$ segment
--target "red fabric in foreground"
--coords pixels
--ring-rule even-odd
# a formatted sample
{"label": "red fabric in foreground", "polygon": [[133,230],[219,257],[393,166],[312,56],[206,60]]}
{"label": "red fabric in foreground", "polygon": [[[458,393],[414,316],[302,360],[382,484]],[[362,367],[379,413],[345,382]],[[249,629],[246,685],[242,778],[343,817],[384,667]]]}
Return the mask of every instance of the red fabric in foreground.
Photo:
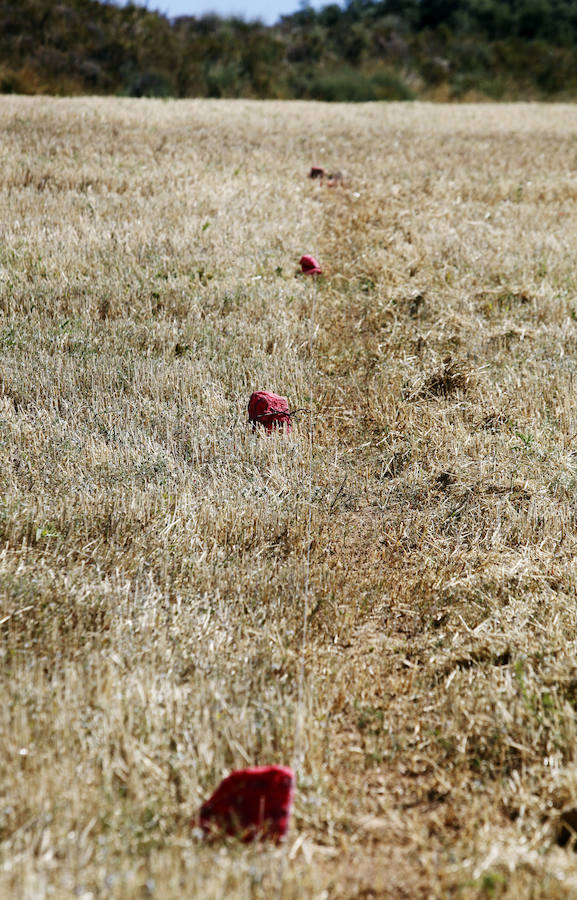
{"label": "red fabric in foreground", "polygon": [[284,766],[264,766],[235,771],[224,779],[209,799],[200,808],[199,825],[207,834],[222,834],[239,837],[246,842],[261,839],[281,840],[287,833],[294,792],[295,777],[292,769]]}
{"label": "red fabric in foreground", "polygon": [[314,257],[308,254],[301,257],[300,262],[302,273],[308,275],[318,275],[322,274],[322,269],[320,265]]}
{"label": "red fabric in foreground", "polygon": [[270,434],[274,428],[282,428],[286,425],[287,432],[291,432],[291,423],[290,412],[287,400],[283,397],[267,391],[257,391],[251,395],[248,406],[249,421],[253,423],[253,431],[257,424],[262,424]]}

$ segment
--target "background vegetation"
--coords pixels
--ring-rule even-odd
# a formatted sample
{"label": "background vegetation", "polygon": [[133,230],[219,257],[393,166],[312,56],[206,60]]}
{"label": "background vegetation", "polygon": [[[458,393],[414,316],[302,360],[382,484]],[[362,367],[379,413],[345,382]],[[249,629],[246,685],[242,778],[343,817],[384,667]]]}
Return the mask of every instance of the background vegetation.
{"label": "background vegetation", "polygon": [[[30,900],[86,898],[274,897],[281,881],[282,850],[203,843],[188,824],[202,801],[231,767],[293,761],[301,656],[306,673],[295,816],[285,859],[283,898],[575,898],[577,875],[568,826],[577,824],[577,411],[575,396],[577,345],[577,110],[563,105],[329,104],[2,97],[0,101],[0,613],[0,896]],[[308,421],[300,418],[290,436],[253,434],[247,423],[247,397],[263,387],[314,411],[313,492],[308,500]],[[316,286],[294,275],[303,251],[317,255],[327,274]],[[346,171],[335,189],[306,178],[311,161]],[[302,655],[304,561],[309,550],[311,595],[308,639]]]}
{"label": "background vegetation", "polygon": [[358,0],[351,0],[343,7],[331,3],[317,12],[306,6],[271,27],[235,18],[223,19],[216,16],[168,18],[134,3],[122,8],[96,0],[10,0],[0,0],[0,92],[75,94],[87,93],[135,96],[293,98],[350,101],[421,98],[434,99],[567,99],[577,96],[577,0]]}

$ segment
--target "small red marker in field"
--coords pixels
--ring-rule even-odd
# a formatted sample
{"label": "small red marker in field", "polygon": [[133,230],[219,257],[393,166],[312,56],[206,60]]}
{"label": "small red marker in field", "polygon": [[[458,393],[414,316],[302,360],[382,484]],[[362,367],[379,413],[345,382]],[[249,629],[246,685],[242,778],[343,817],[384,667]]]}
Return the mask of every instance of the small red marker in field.
{"label": "small red marker in field", "polygon": [[253,432],[258,424],[263,425],[269,434],[276,428],[282,428],[286,425],[287,432],[291,432],[291,415],[287,400],[283,397],[268,391],[257,391],[251,395],[248,406],[249,420],[253,425]]}
{"label": "small red marker in field", "polygon": [[317,260],[311,255],[306,254],[301,257],[300,262],[301,270],[302,274],[315,276],[316,275],[322,275],[323,271]]}
{"label": "small red marker in field", "polygon": [[326,171],[324,167],[320,166],[312,166],[309,173],[309,178],[314,179],[322,179],[326,176]]}
{"label": "small red marker in field", "polygon": [[191,825],[199,825],[206,834],[235,836],[246,842],[257,840],[269,840],[280,841],[287,833],[294,793],[295,777],[292,769],[284,766],[264,766],[235,771],[225,778],[207,801],[201,807],[197,821],[193,821]]}

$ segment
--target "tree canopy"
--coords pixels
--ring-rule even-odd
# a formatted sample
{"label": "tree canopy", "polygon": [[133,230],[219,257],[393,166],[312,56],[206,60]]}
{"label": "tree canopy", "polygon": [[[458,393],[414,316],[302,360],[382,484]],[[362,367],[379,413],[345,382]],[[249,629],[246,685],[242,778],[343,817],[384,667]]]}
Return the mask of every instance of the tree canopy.
{"label": "tree canopy", "polygon": [[331,2],[317,10],[306,4],[271,27],[237,18],[183,16],[173,19],[134,3],[121,8],[98,0],[13,0],[0,3],[0,92],[76,94],[81,93],[120,94],[132,96],[304,98],[355,101],[420,97],[446,99],[466,97],[517,98],[568,98],[577,94],[577,0],[347,0],[343,6]]}

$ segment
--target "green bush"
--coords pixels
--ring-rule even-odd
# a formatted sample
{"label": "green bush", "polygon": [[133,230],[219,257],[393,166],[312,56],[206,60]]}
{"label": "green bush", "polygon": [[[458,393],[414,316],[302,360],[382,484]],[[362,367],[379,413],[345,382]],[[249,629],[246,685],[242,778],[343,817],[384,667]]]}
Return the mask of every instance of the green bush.
{"label": "green bush", "polygon": [[205,71],[205,79],[207,87],[208,96],[216,98],[236,97],[242,95],[241,68],[239,64],[235,62],[225,62],[212,65],[207,67]]}
{"label": "green bush", "polygon": [[415,99],[415,95],[400,77],[392,73],[380,71],[371,76],[371,81],[374,86],[377,100],[388,100],[407,101]]}
{"label": "green bush", "polygon": [[128,79],[125,87],[120,93],[125,96],[134,97],[147,97],[166,98],[174,94],[174,89],[169,79],[165,76],[161,74],[153,72],[138,72]]}
{"label": "green bush", "polygon": [[309,87],[309,95],[314,99],[332,102],[364,102],[388,100],[411,100],[414,96],[410,90],[400,78],[394,74],[381,71],[369,76],[353,69],[341,69],[340,71],[317,77],[311,83]]}
{"label": "green bush", "polygon": [[497,101],[501,100],[505,97],[506,91],[506,85],[502,79],[497,76],[493,77],[463,73],[455,76],[451,83],[451,96],[455,99],[462,99],[468,92],[474,92],[479,95],[483,95],[489,99]]}
{"label": "green bush", "polygon": [[0,93],[6,94],[17,93],[26,93],[22,86],[21,80],[17,73],[7,68],[0,68]]}

